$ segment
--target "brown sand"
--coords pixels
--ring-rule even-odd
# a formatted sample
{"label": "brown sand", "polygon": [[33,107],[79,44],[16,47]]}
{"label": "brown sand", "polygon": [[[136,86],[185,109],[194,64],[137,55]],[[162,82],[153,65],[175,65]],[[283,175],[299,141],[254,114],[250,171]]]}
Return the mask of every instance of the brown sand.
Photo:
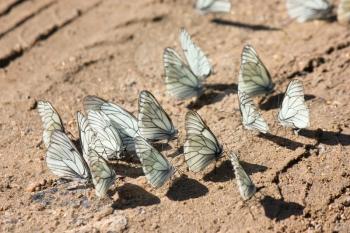
{"label": "brown sand", "polygon": [[[350,133],[350,97],[349,93],[350,29],[333,22],[316,21],[303,24],[294,23],[286,24],[288,19],[283,0],[247,1],[232,0],[232,14],[200,16],[192,8],[193,1],[132,0],[128,1],[104,0],[2,0],[0,4],[0,182],[0,231],[5,232],[91,232],[93,228],[106,232],[241,232],[350,232],[350,159],[349,155]],[[138,164],[115,163],[116,172],[123,176],[110,191],[111,199],[97,200],[92,188],[67,191],[67,184],[57,184],[56,177],[47,169],[44,159],[46,150],[41,142],[42,129],[40,119],[35,109],[36,101],[42,99],[52,102],[61,115],[67,130],[78,138],[74,112],[82,109],[82,100],[86,95],[93,94],[120,104],[137,115],[137,94],[144,89],[150,90],[170,115],[180,132],[179,146],[184,141],[184,116],[188,108],[197,110],[205,120],[224,146],[226,152],[238,151],[244,167],[260,190],[251,200],[243,203],[236,186],[231,166],[226,156],[219,161],[216,173],[210,168],[199,174],[184,172],[188,176],[178,179],[158,190],[152,189],[147,183]],[[165,94],[162,54],[165,47],[174,47],[180,52],[178,36],[181,26],[185,27],[210,58],[216,73],[208,79],[206,93],[196,101],[176,102]],[[261,106],[263,116],[269,123],[273,136],[260,137],[241,128],[236,89],[241,48],[251,42],[270,71],[276,86],[276,92],[268,97]],[[311,127],[297,136],[290,131],[278,127],[276,116],[283,92],[292,78],[300,78],[305,86],[307,103],[311,110]],[[177,153],[177,141],[163,152],[180,170],[187,171],[182,156]]]}

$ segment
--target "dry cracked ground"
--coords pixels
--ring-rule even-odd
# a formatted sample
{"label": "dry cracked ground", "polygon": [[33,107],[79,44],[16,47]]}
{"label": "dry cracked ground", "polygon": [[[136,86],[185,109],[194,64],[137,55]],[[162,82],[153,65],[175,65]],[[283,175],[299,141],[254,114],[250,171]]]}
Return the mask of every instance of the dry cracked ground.
{"label": "dry cracked ground", "polygon": [[[147,0],[120,1],[112,0],[0,0],[0,230],[4,232],[114,232],[350,232],[350,159],[349,155],[350,133],[350,70],[350,29],[333,21],[317,21],[301,24],[289,21],[283,0],[247,1],[232,0],[233,9],[229,15],[199,15],[192,9],[193,1]],[[151,91],[170,115],[180,132],[180,139],[160,149],[184,174],[158,190],[152,189],[145,181],[139,163],[117,162],[112,164],[120,178],[109,193],[110,198],[103,200],[96,199],[92,188],[68,190],[70,184],[62,183],[47,170],[44,158],[46,152],[41,140],[42,131],[41,122],[36,110],[36,101],[42,99],[50,101],[60,113],[66,128],[77,139],[76,111],[82,111],[82,99],[87,95],[96,95],[117,103],[136,114],[138,93],[144,89]],[[218,161],[216,171],[211,167],[198,175],[187,171],[181,153],[181,146],[184,140],[184,116],[188,109],[197,109],[224,146],[226,155],[231,151],[239,152],[243,165],[259,189],[256,195],[246,203],[241,200],[235,183],[231,165],[225,156]],[[173,47],[180,52],[178,36],[181,27],[185,27],[210,58],[216,73],[207,80],[205,94],[198,99],[181,102],[175,101],[165,94],[162,54],[165,47]],[[247,42],[253,45],[270,71],[277,90],[265,99],[255,99],[270,126],[271,135],[261,136],[245,131],[241,126],[236,91],[241,49]],[[299,136],[280,127],[276,121],[276,116],[285,88],[293,77],[302,80],[305,86],[307,103],[311,112],[311,127],[301,131]]]}

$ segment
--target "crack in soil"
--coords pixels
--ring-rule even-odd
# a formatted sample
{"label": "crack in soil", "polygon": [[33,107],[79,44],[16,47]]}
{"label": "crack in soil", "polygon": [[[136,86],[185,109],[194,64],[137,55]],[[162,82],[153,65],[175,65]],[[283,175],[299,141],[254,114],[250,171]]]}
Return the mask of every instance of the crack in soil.
{"label": "crack in soil", "polygon": [[101,4],[103,0],[102,0],[83,11],[78,10],[76,15],[64,21],[60,24],[56,24],[52,25],[49,29],[44,32],[39,34],[35,39],[28,47],[24,48],[20,48],[16,50],[14,50],[9,54],[1,58],[0,59],[0,68],[5,68],[12,62],[21,57],[31,49],[37,44],[42,41],[44,41],[48,39],[57,32],[62,29],[69,25],[84,15],[100,5]]}
{"label": "crack in soil", "polygon": [[330,197],[327,203],[328,205],[332,204],[343,195],[346,193],[347,189],[350,189],[350,185],[347,185],[343,187],[337,195],[333,196]]}
{"label": "crack in soil", "polygon": [[13,9],[26,1],[29,1],[27,0],[18,0],[10,4],[1,12],[0,13],[0,17],[2,17],[10,13]]}
{"label": "crack in soil", "polygon": [[4,31],[0,33],[0,39],[6,35],[19,27],[29,20],[33,18],[45,10],[49,8],[56,3],[58,2],[54,1],[53,1],[41,7],[35,11],[26,16],[17,22],[11,27]]}
{"label": "crack in soil", "polygon": [[272,182],[276,184],[282,200],[284,201],[284,197],[282,191],[282,190],[279,184],[280,182],[280,175],[284,174],[285,173],[290,169],[299,163],[304,159],[306,159],[310,157],[312,155],[311,150],[316,148],[318,146],[319,142],[318,140],[315,145],[311,145],[309,144],[305,146],[305,151],[301,154],[295,158],[289,161],[283,168],[276,172],[276,173],[273,179],[272,178]]}

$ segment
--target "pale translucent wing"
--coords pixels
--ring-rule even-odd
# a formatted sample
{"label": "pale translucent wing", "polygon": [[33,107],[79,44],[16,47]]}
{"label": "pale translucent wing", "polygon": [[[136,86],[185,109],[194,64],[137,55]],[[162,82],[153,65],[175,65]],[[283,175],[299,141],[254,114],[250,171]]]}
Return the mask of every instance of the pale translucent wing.
{"label": "pale translucent wing", "polygon": [[267,69],[261,61],[253,47],[247,44],[243,49],[241,57],[241,65],[239,75],[238,90],[244,92],[250,96],[254,96],[268,93],[272,91],[275,85],[272,82],[271,77]]}
{"label": "pale translucent wing", "polygon": [[65,133],[61,131],[55,130],[52,134],[51,138],[51,142],[46,154],[46,162],[49,169],[56,175],[62,178],[73,180],[87,180],[89,177],[89,170],[86,163],[83,158],[79,153],[77,149]]}
{"label": "pale translucent wing", "polygon": [[169,140],[176,137],[177,131],[174,126],[169,116],[164,110],[159,103],[151,93],[147,91],[141,91],[139,97],[139,107],[138,124],[139,130],[141,135],[148,140],[162,140],[164,139]]}
{"label": "pale translucent wing", "polygon": [[91,127],[96,134],[96,138],[100,143],[96,145],[92,148],[100,155],[107,159],[107,160],[112,159],[119,159],[122,151],[122,141],[120,136],[116,128],[112,126],[112,125],[108,117],[101,111],[95,111],[93,110],[88,112],[88,120]]}
{"label": "pale translucent wing", "polygon": [[211,12],[215,13],[216,12],[230,12],[231,8],[231,2],[228,0],[197,0],[196,5],[196,9],[203,13],[207,13]]}
{"label": "pale translucent wing", "polygon": [[238,91],[238,95],[240,104],[240,110],[242,117],[242,122],[245,128],[249,129],[250,130],[256,130],[262,133],[266,133],[270,130],[266,122],[262,117],[258,111],[252,99],[244,92]]}
{"label": "pale translucent wing", "polygon": [[37,109],[42,120],[44,130],[43,133],[43,141],[46,147],[48,147],[50,143],[51,135],[54,130],[57,130],[64,131],[63,123],[62,122],[57,112],[49,102],[45,101],[38,101],[37,105]]}
{"label": "pale translucent wing", "polygon": [[180,34],[180,39],[181,45],[185,55],[187,61],[192,71],[196,76],[202,80],[206,79],[211,73],[212,69],[208,59],[205,55],[203,51],[193,42],[190,36],[184,28],[182,28]]}
{"label": "pale translucent wing", "polygon": [[116,174],[114,170],[109,167],[107,163],[95,150],[91,149],[89,152],[89,165],[91,173],[93,183],[95,187],[95,191],[97,196],[100,197],[104,197],[106,194],[110,186],[113,185],[116,179]]}
{"label": "pale translucent wing", "polygon": [[330,3],[326,0],[286,0],[286,4],[288,13],[291,18],[295,19],[299,22],[301,23],[307,21],[315,19],[319,19],[327,17],[331,9],[331,7]]}
{"label": "pale translucent wing", "polygon": [[138,130],[137,119],[130,113],[116,104],[110,103],[98,97],[94,96],[88,96],[84,98],[84,108],[87,112],[91,110],[100,111],[107,115],[111,122],[112,126],[116,128],[122,140],[124,146],[125,146],[127,151],[135,151],[134,141],[133,138],[138,134]]}
{"label": "pale translucent wing", "polygon": [[350,21],[350,0],[341,0],[338,7],[337,12],[337,18],[339,22],[344,23],[349,23]]}
{"label": "pale translucent wing", "polygon": [[309,125],[309,110],[305,103],[304,94],[304,90],[303,85],[301,81],[295,79],[290,82],[285,93],[281,108],[278,117],[279,122],[286,127],[290,127],[298,129],[307,128]]}
{"label": "pale translucent wing", "polygon": [[256,187],[248,175],[240,164],[238,159],[236,155],[232,153],[230,156],[231,162],[233,166],[237,183],[239,190],[240,193],[243,199],[246,200],[250,199],[255,193],[256,191]]}
{"label": "pale translucent wing", "polygon": [[186,115],[185,125],[186,129],[186,140],[184,146],[184,153],[186,162],[190,170],[194,172],[197,172],[202,170],[218,158],[219,158],[222,152],[222,148],[217,139],[201,118],[197,113],[193,111],[189,111]]}
{"label": "pale translucent wing", "polygon": [[174,172],[174,168],[166,158],[146,141],[146,140],[139,136],[136,136],[135,141],[136,151],[141,162],[143,170],[147,179],[152,186],[156,188],[161,187],[166,181],[170,179]]}
{"label": "pale translucent wing", "polygon": [[[81,145],[82,152],[84,157],[85,161],[89,161],[88,154],[90,146],[91,147],[98,146],[98,142],[95,142],[94,140],[95,134],[92,128],[91,128],[87,119],[82,113],[78,112],[77,113],[77,118],[79,133]],[[92,144],[93,142],[93,146]]]}
{"label": "pale translucent wing", "polygon": [[188,66],[184,63],[176,52],[173,49],[167,48],[164,50],[163,59],[166,79],[165,80],[167,92],[172,96],[180,100],[186,99],[191,97],[198,96],[202,93],[203,89],[202,84],[199,78],[194,75]]}

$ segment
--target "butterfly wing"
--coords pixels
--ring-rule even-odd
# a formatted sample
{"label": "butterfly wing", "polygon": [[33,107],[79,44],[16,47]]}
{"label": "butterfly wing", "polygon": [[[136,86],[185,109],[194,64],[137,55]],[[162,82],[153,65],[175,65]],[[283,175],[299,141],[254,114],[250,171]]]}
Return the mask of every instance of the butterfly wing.
{"label": "butterfly wing", "polygon": [[226,12],[224,13],[230,12],[231,8],[231,4],[229,0],[197,0],[196,5],[196,9],[199,11],[204,14],[205,13],[214,12],[212,13],[219,12]]}
{"label": "butterfly wing", "polygon": [[232,153],[230,156],[230,159],[233,166],[237,183],[238,187],[239,187],[239,191],[243,199],[246,200],[250,199],[255,193],[256,191],[256,187],[248,175],[240,164],[238,159],[236,155]]}
{"label": "butterfly wing", "polygon": [[222,148],[215,136],[197,113],[193,111],[189,111],[186,115],[185,125],[186,129],[186,140],[184,146],[184,153],[186,162],[190,170],[194,172],[197,172],[202,170],[217,159],[222,154]]}
{"label": "butterfly wing", "polygon": [[49,169],[56,175],[63,178],[71,180],[87,180],[89,177],[89,170],[86,163],[82,157],[79,153],[77,149],[64,132],[57,130],[52,132],[51,141],[46,154],[46,162]]}
{"label": "butterfly wing", "polygon": [[174,50],[170,48],[166,48],[164,51],[163,58],[166,79],[165,80],[167,91],[169,94],[177,99],[181,100],[193,97],[198,96],[202,93],[203,89],[202,84],[199,78],[195,76],[187,65],[183,62],[179,56]]}
{"label": "butterfly wing", "polygon": [[62,122],[60,117],[57,112],[54,108],[49,102],[45,101],[38,101],[37,108],[40,116],[42,120],[44,130],[43,135],[43,141],[46,147],[48,148],[50,143],[51,136],[53,131],[56,130],[64,131],[63,123]]}
{"label": "butterfly wing", "polygon": [[241,57],[241,65],[239,75],[239,79],[238,90],[244,92],[250,96],[254,96],[268,93],[273,90],[274,86],[272,82],[271,77],[267,69],[261,61],[253,47],[247,44],[243,49]]}
{"label": "butterfly wing", "polygon": [[93,183],[95,187],[95,191],[97,196],[100,197],[104,197],[106,194],[110,186],[113,185],[116,179],[116,174],[114,170],[109,167],[107,163],[95,150],[91,149],[90,151],[89,149],[89,165],[91,173]]}
{"label": "butterfly wing", "polygon": [[161,187],[174,173],[174,168],[166,158],[146,141],[146,140],[139,136],[136,136],[135,141],[136,151],[141,162],[143,170],[147,179],[152,186],[156,188]]}
{"label": "butterfly wing", "polygon": [[164,139],[169,140],[176,137],[177,131],[174,126],[170,118],[153,95],[149,92],[144,90],[140,92],[139,99],[139,107],[138,124],[139,130],[141,135],[148,140],[162,140]]}
{"label": "butterfly wing", "polygon": [[240,110],[242,117],[242,122],[245,128],[249,129],[250,130],[257,130],[262,133],[266,133],[270,130],[266,122],[262,117],[258,111],[252,99],[244,92],[238,91],[238,95],[240,104]]}
{"label": "butterfly wing", "polygon": [[309,127],[309,110],[306,105],[304,97],[304,90],[303,85],[301,81],[295,79],[290,82],[285,93],[281,108],[278,117],[279,122],[286,127],[290,127],[300,129]]}
{"label": "butterfly wing", "polygon": [[182,28],[180,34],[180,39],[181,45],[185,55],[187,61],[193,73],[202,80],[204,80],[211,74],[212,70],[212,68],[210,64],[208,59],[203,52],[192,40],[190,36],[184,28]]}
{"label": "butterfly wing", "polygon": [[341,0],[338,7],[337,12],[337,18],[340,23],[349,23],[350,21],[350,0]]}
{"label": "butterfly wing", "polygon": [[95,146],[100,147],[103,145],[97,141],[94,140],[96,137],[95,133],[92,128],[91,128],[87,118],[81,113],[77,111],[77,119],[79,132],[80,142],[84,159],[86,160],[84,161],[89,161],[88,154],[90,148],[94,148]]}
{"label": "butterfly wing", "polygon": [[331,9],[331,7],[330,3],[326,0],[287,0],[286,3],[288,13],[291,18],[295,19],[300,23],[315,19],[325,18],[329,13]]}
{"label": "butterfly wing", "polygon": [[106,160],[111,159],[120,159],[120,154],[122,150],[123,144],[122,146],[122,141],[116,128],[112,126],[112,125],[108,117],[102,112],[94,111],[93,110],[88,112],[88,120],[91,127],[96,134],[96,137],[100,143],[94,146],[94,150]]}
{"label": "butterfly wing", "polygon": [[87,112],[93,110],[97,111],[101,111],[110,119],[112,126],[116,128],[121,138],[123,144],[126,148],[127,151],[135,151],[135,147],[133,138],[138,134],[138,130],[137,119],[130,113],[116,104],[110,103],[98,97],[94,96],[88,96],[84,98],[84,108]]}

